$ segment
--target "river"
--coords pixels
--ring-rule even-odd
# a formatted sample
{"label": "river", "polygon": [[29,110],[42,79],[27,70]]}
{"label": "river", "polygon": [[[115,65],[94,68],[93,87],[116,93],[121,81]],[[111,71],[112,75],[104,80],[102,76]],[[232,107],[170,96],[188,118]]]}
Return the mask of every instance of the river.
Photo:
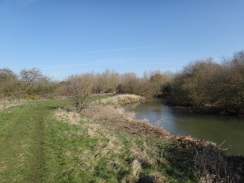
{"label": "river", "polygon": [[191,112],[187,109],[183,108],[167,106],[163,104],[162,100],[156,99],[152,99],[138,104],[130,104],[125,107],[126,111],[136,112],[136,119],[148,119],[149,122],[163,127],[171,133],[177,135],[189,136],[210,141],[214,142],[220,145],[222,149],[227,149],[226,151],[235,155],[244,155],[244,118],[239,117],[227,116],[223,116],[200,114],[196,114]]}

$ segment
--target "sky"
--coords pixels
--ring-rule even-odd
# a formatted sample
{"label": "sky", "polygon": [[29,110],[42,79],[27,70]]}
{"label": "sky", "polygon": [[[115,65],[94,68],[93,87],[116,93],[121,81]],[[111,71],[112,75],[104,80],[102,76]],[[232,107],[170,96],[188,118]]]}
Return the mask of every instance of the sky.
{"label": "sky", "polygon": [[21,70],[35,68],[40,69],[42,73],[60,81],[72,74],[79,74],[89,72],[102,72],[108,69],[121,73],[134,72],[140,77],[145,71],[156,70],[178,72],[190,62],[201,59],[214,58],[216,62],[220,62],[224,58],[231,58],[234,53],[244,49],[244,0],[0,0],[0,68],[8,68],[17,73]]}

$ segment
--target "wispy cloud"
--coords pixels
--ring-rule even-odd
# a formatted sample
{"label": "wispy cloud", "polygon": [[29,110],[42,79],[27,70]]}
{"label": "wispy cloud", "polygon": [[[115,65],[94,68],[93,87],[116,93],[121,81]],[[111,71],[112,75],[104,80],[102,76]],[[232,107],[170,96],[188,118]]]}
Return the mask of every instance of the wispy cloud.
{"label": "wispy cloud", "polygon": [[92,65],[90,66],[99,65],[107,62],[105,61],[98,61],[94,62],[89,62],[77,64],[65,64],[50,66],[46,66],[38,67],[39,69],[44,70],[60,69],[63,68],[73,68],[83,66],[88,66]]}
{"label": "wispy cloud", "polygon": [[144,46],[142,47],[132,47],[122,48],[108,49],[95,50],[84,52],[87,53],[99,53],[114,52],[126,51],[135,50],[142,50],[147,49],[152,47],[148,47]]}

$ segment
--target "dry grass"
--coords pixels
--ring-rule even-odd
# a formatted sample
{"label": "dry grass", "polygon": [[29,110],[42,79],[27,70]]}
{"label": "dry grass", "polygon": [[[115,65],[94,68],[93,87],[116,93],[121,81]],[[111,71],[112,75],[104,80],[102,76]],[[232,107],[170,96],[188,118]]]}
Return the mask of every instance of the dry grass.
{"label": "dry grass", "polygon": [[98,101],[93,102],[93,104],[101,104],[108,105],[106,104],[115,105],[124,105],[132,103],[137,103],[145,99],[144,97],[136,95],[130,94],[120,94],[122,95],[117,95],[107,98],[102,99]]}
{"label": "dry grass", "polygon": [[[56,119],[83,129],[84,130],[79,138],[99,139],[93,148],[80,148],[77,155],[75,155],[69,151],[65,151],[64,154],[68,159],[72,156],[76,156],[81,163],[80,170],[84,171],[95,172],[97,166],[105,166],[110,171],[116,168],[115,172],[118,171],[127,172],[127,175],[121,178],[120,182],[138,182],[139,179],[142,182],[148,178],[150,178],[151,182],[160,182],[153,179],[162,180],[162,173],[154,176],[154,174],[148,176],[142,173],[146,166],[153,167],[160,161],[166,164],[158,154],[158,149],[148,142],[144,141],[145,139],[137,135],[138,133],[141,135],[148,135],[148,131],[154,132],[154,127],[149,125],[146,121],[142,121],[134,120],[134,113],[124,113],[123,109],[119,107],[109,106],[101,106],[94,106],[83,110],[84,115],[86,112],[86,117],[74,112],[69,112],[59,108],[54,114]],[[123,132],[135,134],[137,136],[124,135]],[[110,129],[119,129],[119,134],[113,130]],[[75,133],[66,131],[68,137],[70,133],[74,134]],[[165,134],[160,130],[161,136],[165,136]],[[135,131],[136,127],[139,127],[139,132]],[[99,123],[98,119],[104,121]],[[145,128],[149,128],[149,130],[143,130]],[[102,163],[106,165],[101,165]]]}
{"label": "dry grass", "polygon": [[132,164],[132,176],[134,177],[138,177],[139,179],[139,174],[142,168],[141,164],[137,159],[133,161]]}
{"label": "dry grass", "polygon": [[157,127],[151,124],[149,124],[147,120],[136,120],[135,117],[135,113],[131,112],[125,112],[121,106],[122,105],[133,103],[137,103],[145,99],[145,98],[137,95],[127,94],[121,94],[123,95],[118,95],[111,97],[99,100],[99,101],[92,102],[87,108],[83,109],[81,113],[86,116],[90,118],[103,121],[106,126],[114,129],[118,129],[130,134],[146,136],[154,136],[164,138],[170,138],[173,136],[168,132],[162,128]]}
{"label": "dry grass", "polygon": [[106,106],[99,105],[95,105],[87,108],[82,111],[82,114],[91,118],[104,121],[104,124],[109,127],[114,129],[118,129],[130,134],[146,136],[154,136],[164,138],[170,138],[173,136],[169,133],[165,129],[156,127],[148,123],[147,120],[138,120],[134,119],[135,114],[133,113],[126,113],[121,107],[117,106],[106,105]]}
{"label": "dry grass", "polygon": [[[116,135],[111,135],[111,129],[118,130],[123,133],[132,134],[133,137],[143,139],[149,137],[154,137],[162,139],[170,139],[176,144],[172,146],[172,152],[175,153],[172,157],[177,159],[178,155],[180,161],[175,164],[184,164],[184,162],[193,162],[190,164],[180,165],[180,168],[187,168],[192,169],[199,174],[199,183],[208,183],[221,182],[225,183],[244,182],[244,160],[237,157],[226,156],[220,148],[214,143],[196,139],[189,137],[174,136],[162,128],[157,127],[148,123],[147,120],[135,120],[135,113],[126,113],[120,105],[125,104],[125,102],[118,102],[120,101],[117,96],[106,99],[102,102],[94,102],[80,113],[87,117],[78,125],[82,125],[87,131],[88,137],[101,139],[96,145],[96,151],[85,150],[82,154],[81,159],[84,164],[92,169],[92,167],[103,159],[114,155],[116,158],[110,160],[106,160],[107,167],[113,169],[113,166],[121,162],[121,153],[127,148]],[[166,164],[168,160],[158,156],[158,147],[150,145],[146,142],[139,145],[134,140],[130,140],[130,143],[128,152],[133,157],[130,163],[130,174],[121,182],[128,182],[128,180],[138,180],[138,182],[150,182],[159,183],[166,179],[161,172],[154,171],[153,173],[146,175],[142,174],[144,166],[154,167],[157,163]],[[71,117],[76,115],[72,113],[64,114],[68,112],[59,111],[61,116],[68,116],[64,118],[71,124],[78,124],[77,121],[82,121],[82,119],[75,118],[75,120]],[[98,124],[96,120],[104,122]],[[183,149],[183,151],[178,151],[179,149]],[[182,156],[181,152],[185,153]],[[107,105],[112,103],[114,105]],[[107,104],[105,105],[98,105],[100,104]],[[130,136],[125,138],[131,138]]]}
{"label": "dry grass", "polygon": [[111,136],[108,129],[107,129],[96,121],[97,120],[89,119],[88,118],[83,116],[81,117],[79,113],[75,112],[72,112],[61,109],[59,109],[54,113],[54,117],[58,120],[60,120],[72,125],[78,125],[84,129],[85,129],[88,135],[88,136],[98,138],[105,138],[110,140],[108,141],[105,146],[103,142],[101,146],[104,146],[103,150],[103,154],[107,154],[105,153],[115,149],[114,141],[116,140],[114,136]]}
{"label": "dry grass", "polygon": [[61,120],[73,125],[78,125],[81,120],[80,116],[79,114],[75,112],[71,112],[71,111],[69,112],[65,110],[61,109],[58,109],[54,114],[55,117],[59,120]]}
{"label": "dry grass", "polygon": [[97,132],[101,129],[101,125],[99,124],[84,124],[84,127],[87,128],[88,135],[92,137],[99,137],[98,133]]}
{"label": "dry grass", "polygon": [[0,101],[0,111],[3,110],[4,110],[10,107],[20,105],[24,103],[22,102],[26,101],[21,99],[16,100],[2,99]]}
{"label": "dry grass", "polygon": [[200,177],[199,183],[216,183],[214,182],[223,183],[242,183],[244,180],[244,158],[242,157],[227,156],[224,152],[219,146],[212,142],[210,142],[189,137],[184,137],[176,136],[177,141],[177,145],[180,145],[181,147],[190,149],[195,151],[195,154],[193,162],[196,170],[199,171]]}

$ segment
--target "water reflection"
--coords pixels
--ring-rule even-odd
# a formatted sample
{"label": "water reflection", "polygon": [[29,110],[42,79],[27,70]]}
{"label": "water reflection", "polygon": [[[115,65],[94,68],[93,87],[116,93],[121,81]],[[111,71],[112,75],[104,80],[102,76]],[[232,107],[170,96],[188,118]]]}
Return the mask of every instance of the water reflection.
{"label": "water reflection", "polygon": [[225,143],[220,147],[224,148],[228,148],[228,152],[235,154],[240,154],[244,155],[244,120],[243,118],[223,116],[194,114],[183,108],[176,108],[167,106],[163,104],[161,100],[150,100],[139,104],[135,104],[126,106],[126,110],[133,111],[136,113],[136,119],[148,119],[150,123],[154,123],[160,120],[162,126],[166,129],[173,134],[178,135],[190,136],[215,142],[219,144]]}

